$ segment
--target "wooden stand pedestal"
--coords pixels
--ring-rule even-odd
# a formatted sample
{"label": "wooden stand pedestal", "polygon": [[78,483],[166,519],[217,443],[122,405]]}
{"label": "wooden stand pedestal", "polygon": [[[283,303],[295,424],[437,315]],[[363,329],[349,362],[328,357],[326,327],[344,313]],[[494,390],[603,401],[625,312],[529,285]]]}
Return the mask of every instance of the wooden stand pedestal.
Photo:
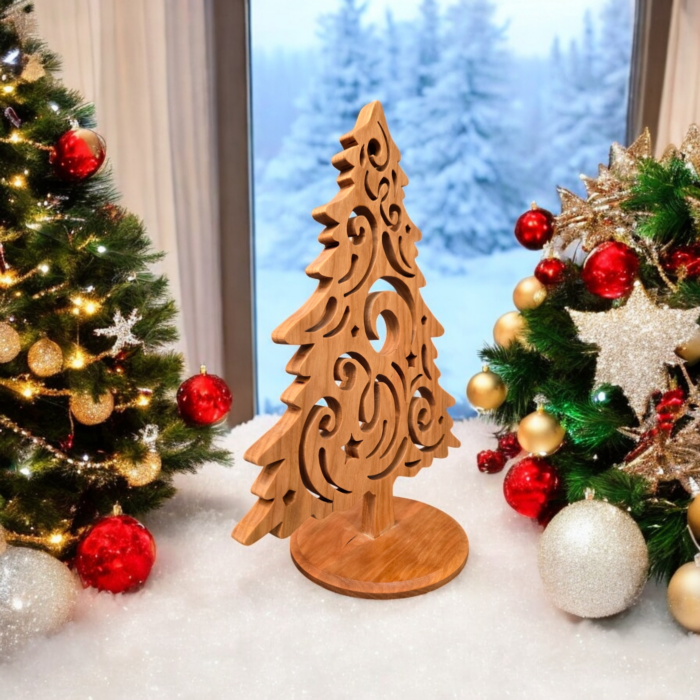
{"label": "wooden stand pedestal", "polygon": [[409,499],[393,497],[394,525],[376,538],[362,533],[364,503],[360,502],[350,510],[335,513],[322,520],[310,518],[292,534],[290,548],[294,563],[303,574],[320,586],[338,593],[355,597],[385,599],[415,596],[435,589],[447,583],[459,574],[467,560],[469,549],[466,533],[453,518],[432,506]]}

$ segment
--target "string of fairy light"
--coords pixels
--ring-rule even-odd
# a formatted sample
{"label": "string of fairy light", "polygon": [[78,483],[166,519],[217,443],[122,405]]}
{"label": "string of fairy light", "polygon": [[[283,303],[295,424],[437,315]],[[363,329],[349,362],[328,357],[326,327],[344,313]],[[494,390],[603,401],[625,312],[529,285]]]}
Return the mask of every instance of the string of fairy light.
{"label": "string of fairy light", "polygon": [[[80,343],[81,322],[98,315],[108,300],[124,283],[117,283],[111,291],[101,296],[95,294],[95,288],[90,285],[78,293],[69,293],[70,283],[52,281],[51,286],[33,293],[31,299],[38,299],[51,295],[64,295],[68,290],[68,304],[55,310],[56,314],[69,314],[76,317],[76,340],[66,358],[59,346],[58,368],[50,376],[67,371],[80,371],[107,358],[115,358],[124,347],[139,345],[142,341],[132,334],[133,325],[141,319],[135,308],[126,319],[119,310],[114,314],[112,326],[92,330],[94,334],[114,337],[113,347],[96,354],[88,353]],[[97,460],[87,454],[75,457],[24,428],[7,416],[0,414],[0,430],[7,430],[29,444],[50,454],[54,461],[74,468],[79,471],[124,473],[123,460],[118,454],[108,458]],[[0,96],[5,116],[14,127],[9,136],[0,138],[0,143],[16,146],[24,146],[51,153],[54,148],[28,138],[23,131],[21,121],[8,101],[16,97],[17,82],[37,80],[45,75],[40,54],[29,54],[26,59],[23,71],[15,80],[6,72],[1,75]],[[0,293],[17,299],[24,295],[23,284],[38,277],[47,277],[52,270],[50,261],[44,260],[27,270],[15,270],[5,258],[4,244],[20,239],[27,233],[0,228]],[[66,220],[72,228],[68,236],[71,241],[82,220],[66,216],[60,210],[62,198],[48,194],[35,202],[23,225],[24,229],[38,235],[51,235],[45,231],[46,224]],[[72,390],[47,387],[44,383],[27,372],[16,377],[0,379],[0,386],[29,402],[64,397],[74,400],[76,396]],[[128,409],[146,409],[151,403],[153,391],[149,388],[135,387],[132,396],[114,402],[110,392],[108,411],[122,412]],[[98,235],[92,234],[74,245],[76,251],[88,250],[99,257],[110,253]],[[15,190],[27,190],[29,171],[25,169],[2,180],[3,184]],[[47,537],[21,536],[28,540],[58,545],[63,542],[66,533],[50,533]],[[141,438],[151,455],[155,454],[157,427],[148,425],[150,431]],[[28,30],[22,15],[15,13],[12,18],[4,17],[0,21],[12,21],[20,35]],[[15,55],[2,57],[5,63],[20,59],[18,50]],[[67,114],[71,129],[78,129],[78,123]],[[73,434],[72,403],[67,410]],[[32,473],[26,466],[17,470],[27,477]],[[136,275],[132,274],[126,277],[126,285],[136,280]],[[48,107],[58,113],[59,106],[50,102]],[[114,371],[122,374],[124,369],[117,365]],[[16,321],[11,314],[7,319],[11,325]],[[152,470],[155,463],[151,458]]]}

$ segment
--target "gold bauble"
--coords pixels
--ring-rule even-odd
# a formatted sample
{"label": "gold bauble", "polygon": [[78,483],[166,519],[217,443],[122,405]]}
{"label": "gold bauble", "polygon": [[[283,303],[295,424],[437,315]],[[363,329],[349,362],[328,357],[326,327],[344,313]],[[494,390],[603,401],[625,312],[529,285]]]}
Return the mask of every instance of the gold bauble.
{"label": "gold bauble", "polygon": [[484,411],[496,409],[502,405],[506,398],[507,392],[507,388],[500,376],[490,371],[488,367],[484,366],[481,372],[475,375],[469,380],[466,391],[468,400],[474,408]]}
{"label": "gold bauble", "polygon": [[700,540],[700,498],[696,497],[691,503],[687,512],[687,523],[692,533],[696,540]]}
{"label": "gold bauble", "polygon": [[46,338],[43,338],[33,344],[29,350],[27,359],[29,367],[33,373],[40,377],[48,377],[56,374],[61,371],[63,364],[63,354],[60,346],[56,343]]}
{"label": "gold bauble", "polygon": [[497,320],[493,330],[493,334],[495,342],[502,347],[507,348],[515,341],[522,341],[525,324],[523,317],[518,311],[512,311],[503,315]]}
{"label": "gold bauble", "polygon": [[161,456],[155,451],[149,451],[142,461],[136,463],[129,460],[121,460],[117,462],[116,468],[119,474],[128,480],[129,486],[136,487],[143,486],[152,482],[159,476],[161,469]]}
{"label": "gold bauble", "polygon": [[670,612],[677,622],[687,629],[696,633],[700,632],[700,567],[694,562],[690,562],[681,566],[674,574],[669,583],[667,594],[667,599]]}
{"label": "gold bauble", "polygon": [[2,322],[0,325],[0,363],[6,363],[12,361],[19,353],[21,349],[21,344],[20,337],[16,330],[8,323]]}
{"label": "gold bauble", "polygon": [[565,434],[565,430],[557,420],[541,407],[521,420],[517,432],[518,441],[525,451],[535,455],[542,456],[550,455],[557,451],[562,444]]}
{"label": "gold bauble", "polygon": [[545,301],[547,294],[547,288],[536,277],[530,276],[520,281],[516,286],[513,293],[513,301],[517,309],[521,310],[534,309]]}
{"label": "gold bauble", "polygon": [[696,364],[700,359],[700,333],[696,333],[692,337],[677,348],[676,348],[675,353],[690,365]]}
{"label": "gold bauble", "polygon": [[102,423],[108,419],[112,413],[114,408],[114,400],[111,392],[106,392],[99,397],[97,402],[94,402],[91,393],[71,395],[70,402],[70,409],[75,418],[81,423],[88,426],[95,425]]}

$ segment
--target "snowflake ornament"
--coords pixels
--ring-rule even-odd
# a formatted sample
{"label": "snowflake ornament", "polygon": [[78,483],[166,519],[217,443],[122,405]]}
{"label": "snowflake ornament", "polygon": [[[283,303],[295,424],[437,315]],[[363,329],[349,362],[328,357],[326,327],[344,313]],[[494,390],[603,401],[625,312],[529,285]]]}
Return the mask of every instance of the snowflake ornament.
{"label": "snowflake ornament", "polygon": [[142,341],[133,334],[133,326],[143,318],[138,315],[137,309],[133,309],[130,315],[126,318],[123,317],[120,310],[116,311],[113,318],[113,326],[94,330],[94,334],[100,336],[111,336],[115,338],[115,342],[110,354],[113,356],[117,354],[126,346],[134,346],[142,344]]}

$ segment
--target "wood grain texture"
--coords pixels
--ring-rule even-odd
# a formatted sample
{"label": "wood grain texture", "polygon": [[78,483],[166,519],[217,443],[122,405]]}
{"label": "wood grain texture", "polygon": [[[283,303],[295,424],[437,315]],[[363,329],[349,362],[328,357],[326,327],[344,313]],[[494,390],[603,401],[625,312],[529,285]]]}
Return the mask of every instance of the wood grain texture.
{"label": "wood grain texture", "polygon": [[[233,538],[250,545],[268,533],[287,538],[312,516],[319,522],[332,514],[358,507],[360,531],[379,540],[394,526],[393,483],[398,476],[413,476],[459,444],[451,431],[453,423],[446,409],[455,402],[440,386],[433,339],[444,331],[424,302],[420,290],[426,283],[416,261],[421,233],[410,219],[403,205],[403,188],[409,181],[399,165],[400,154],[390,135],[381,104],[373,101],[362,109],[353,130],[339,139],[344,149],[331,160],[340,173],[337,179],[340,190],[331,202],[313,211],[313,218],[325,226],[319,237],[324,249],[306,271],[319,285],[304,305],[272,333],[274,342],[300,346],[286,368],[295,378],[281,397],[287,409],[278,422],[246,452],[245,459],[263,468],[251,490],[259,499],[235,528]],[[379,315],[384,320],[385,332],[378,330]]]}
{"label": "wood grain texture", "polygon": [[375,539],[360,532],[362,514],[359,504],[348,511],[336,513],[323,521],[309,520],[292,535],[290,549],[293,560],[302,573],[316,583],[332,591],[355,597],[386,599],[415,596],[435,589],[449,582],[463,569],[468,556],[469,548],[467,536],[457,522],[438,509],[417,501],[395,497],[394,501],[395,525],[380,537]]}

